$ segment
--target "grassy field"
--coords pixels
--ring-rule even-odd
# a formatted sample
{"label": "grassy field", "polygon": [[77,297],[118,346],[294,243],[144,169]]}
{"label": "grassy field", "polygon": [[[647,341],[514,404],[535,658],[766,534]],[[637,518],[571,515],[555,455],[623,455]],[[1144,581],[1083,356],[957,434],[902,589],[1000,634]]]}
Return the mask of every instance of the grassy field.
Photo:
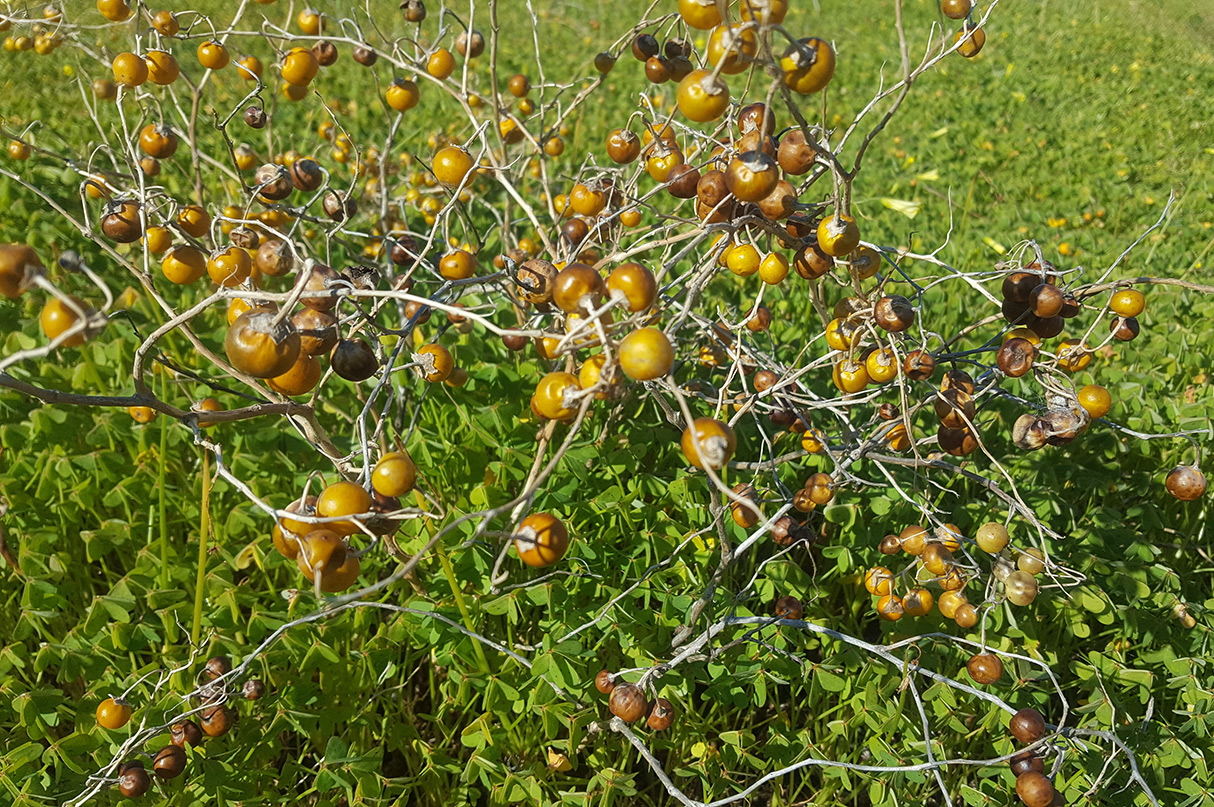
{"label": "grassy field", "polygon": [[[597,727],[607,713],[591,682],[598,669],[646,668],[670,659],[671,638],[715,569],[721,548],[710,538],[686,539],[711,524],[703,475],[687,473],[677,438],[650,397],[628,402],[620,429],[578,439],[536,505],[560,511],[576,537],[568,576],[491,595],[488,580],[498,546],[461,531],[381,600],[415,610],[391,616],[364,608],[291,631],[256,662],[273,695],[246,705],[232,734],[190,752],[190,774],[163,787],[162,805],[533,803],[602,805],[677,804],[628,742]],[[1048,258],[1093,279],[1160,217],[1170,194],[1176,196],[1166,222],[1132,253],[1114,277],[1161,275],[1214,284],[1214,16],[1201,0],[1002,1],[979,59],[952,58],[923,77],[867,157],[853,199],[867,241],[930,252],[962,270],[990,268],[1019,241],[1036,238]],[[13,559],[0,562],[0,801],[25,807],[65,801],[115,752],[125,735],[94,726],[95,704],[145,674],[188,661],[202,513],[202,458],[188,430],[166,421],[139,427],[122,411],[46,406],[0,391],[0,493],[10,506],[0,521]],[[987,414],[1000,451],[1032,510],[1066,537],[1050,553],[1089,579],[1065,597],[1053,591],[1028,610],[995,609],[985,640],[1049,663],[1081,728],[1116,729],[1162,803],[1211,806],[1211,550],[1206,503],[1180,504],[1163,494],[1163,473],[1193,453],[1183,441],[1129,439],[1104,427],[1053,453],[1014,454],[1005,435],[1015,412],[995,405]],[[722,799],[806,755],[861,765],[911,765],[926,758],[918,714],[898,672],[828,637],[771,630],[762,639],[676,669],[660,685],[680,714],[674,729],[646,740],[675,783],[694,799]],[[409,399],[421,412],[407,445],[432,492],[453,515],[507,502],[529,473],[537,431],[524,403],[546,366],[532,351],[510,355],[482,334],[451,335],[470,384]],[[917,517],[891,490],[846,495],[828,512],[825,547],[767,564],[770,546],[730,571],[710,614],[767,614],[774,597],[793,591],[805,602],[805,619],[875,642],[959,629],[937,617],[880,623],[855,576],[878,561],[877,542]],[[1147,433],[1206,428],[1213,408],[1214,302],[1191,291],[1153,286],[1139,339],[1101,355],[1078,378],[1111,388],[1114,420]],[[285,622],[314,609],[293,567],[272,551],[267,520],[229,484],[211,490],[212,552],[204,565],[206,652],[242,657]],[[99,142],[98,127],[80,115],[78,84],[106,71],[67,46],[48,57],[0,52],[0,127],[9,132],[42,120],[34,139],[45,149],[82,155]],[[827,123],[843,126],[899,68],[893,1],[796,3],[786,27],[834,41],[840,62],[828,99]],[[22,377],[49,388],[128,394],[132,351],[164,315],[137,294],[127,316],[85,347],[21,365]],[[537,0],[545,76],[582,84],[593,54],[624,34],[648,3]],[[762,786],[753,804],[945,805],[935,779],[922,772],[875,775],[815,766]],[[323,459],[285,427],[250,420],[217,429],[231,470],[278,507],[290,502]],[[674,87],[649,88],[638,63],[624,55],[597,95],[574,117],[557,170],[572,180],[588,150],[603,164],[603,136],[626,122],[642,91],[673,101]],[[991,758],[1011,752],[1005,717],[982,702],[923,682],[935,757]],[[1146,805],[1122,755],[1071,745],[1055,779],[1070,805]],[[0,241],[27,241],[48,253],[77,248],[102,268],[107,260],[27,190],[0,176]],[[316,84],[357,143],[383,142],[382,68],[324,73]],[[326,114],[313,99],[292,105],[278,97],[273,145],[246,135],[258,150],[327,154],[315,130]],[[1002,805],[1015,802],[1007,766],[951,766],[942,773],[953,804]],[[536,73],[530,28],[521,0],[502,0],[501,74]],[[426,96],[404,125],[402,147],[428,159],[430,134],[468,131],[447,101]],[[965,530],[1002,514],[979,485],[944,478],[937,497]],[[951,284],[926,296],[923,311],[943,333],[993,312]],[[1,356],[38,344],[39,299],[0,303]],[[1001,698],[1057,716],[1060,706],[1039,669],[1022,663],[998,687]],[[776,340],[800,346],[807,307],[805,287],[788,283],[769,296]],[[71,210],[80,208],[71,172],[36,158],[20,170]],[[356,393],[341,385],[318,417],[348,450]],[[914,646],[922,665],[955,672],[967,657],[952,643],[925,638]],[[905,1],[912,54],[922,54],[936,2]],[[178,405],[209,392],[197,381],[157,373],[157,389]],[[194,679],[184,671],[142,709],[155,716],[173,710]],[[712,287],[713,305],[740,306],[754,288],[729,275]],[[457,623],[526,652],[530,669],[466,638]],[[406,554],[423,546],[435,525],[411,521],[397,538]],[[374,3],[379,24],[391,36],[406,32],[394,3]],[[364,559],[364,582],[388,575],[396,560],[377,552]],[[218,207],[233,198],[235,183],[207,174],[208,199]],[[169,338],[165,347],[182,366],[205,369],[184,339]],[[223,340],[223,311],[209,311],[197,330],[215,346]],[[243,90],[229,73],[208,99],[230,106]],[[624,599],[595,626],[561,642],[617,596]],[[1185,631],[1170,612],[1186,601],[1198,627]],[[794,489],[819,459],[780,472]],[[207,0],[194,6],[223,20],[233,4]],[[164,182],[189,187],[181,157]],[[129,46],[99,30],[89,48]],[[288,3],[255,8],[282,23]],[[196,69],[191,43],[178,51],[187,72]],[[793,435],[780,434],[777,453],[800,447]],[[489,77],[481,63],[472,85],[483,93]],[[565,754],[573,767],[549,765],[554,753]],[[58,275],[77,294],[87,285]],[[265,44],[248,48],[270,63]]]}

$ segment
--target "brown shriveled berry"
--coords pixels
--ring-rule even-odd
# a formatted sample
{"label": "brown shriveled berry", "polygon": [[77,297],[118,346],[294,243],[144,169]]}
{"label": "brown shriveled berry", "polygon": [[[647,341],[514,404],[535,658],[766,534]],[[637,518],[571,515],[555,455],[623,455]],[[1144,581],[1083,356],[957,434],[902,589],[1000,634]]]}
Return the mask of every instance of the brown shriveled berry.
{"label": "brown shriveled berry", "polygon": [[780,546],[790,546],[795,540],[795,534],[797,526],[796,522],[789,516],[783,516],[775,521],[771,528],[771,533],[773,541]]}
{"label": "brown shriveled berry", "polygon": [[640,688],[630,683],[623,683],[615,686],[611,693],[609,701],[609,708],[613,715],[628,723],[634,723],[646,715],[649,710],[649,705],[646,697]]}
{"label": "brown shriveled berry", "polygon": [[196,722],[192,720],[185,720],[172,725],[170,729],[170,740],[172,744],[181,747],[188,745],[197,745],[202,741],[203,735],[202,730]]}
{"label": "brown shriveled berry", "polygon": [[874,320],[878,326],[887,331],[893,333],[905,331],[913,325],[915,318],[915,313],[910,301],[902,295],[889,295],[879,299],[874,307]]}
{"label": "brown shriveled berry", "polygon": [[672,704],[667,700],[663,698],[656,698],[647,718],[646,724],[651,730],[660,731],[668,729],[673,722],[675,712]]}
{"label": "brown shriveled berry", "polygon": [[242,687],[242,696],[248,700],[257,700],[261,698],[265,695],[266,689],[264,682],[259,679],[250,679],[245,681]]}
{"label": "brown shriveled berry", "polygon": [[996,363],[1000,370],[1010,377],[1020,377],[1028,373],[1032,367],[1036,350],[1032,342],[1023,338],[1018,337],[1006,340],[997,352]]}

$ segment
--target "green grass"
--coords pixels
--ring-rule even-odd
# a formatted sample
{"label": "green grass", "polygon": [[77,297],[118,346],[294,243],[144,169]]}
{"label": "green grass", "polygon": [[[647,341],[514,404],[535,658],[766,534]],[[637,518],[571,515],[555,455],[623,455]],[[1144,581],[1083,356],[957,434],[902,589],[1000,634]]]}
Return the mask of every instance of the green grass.
{"label": "green grass", "polygon": [[[682,543],[711,524],[704,475],[687,473],[674,431],[650,397],[632,396],[612,422],[602,408],[534,503],[560,514],[575,537],[563,577],[493,595],[487,583],[499,544],[464,528],[443,543],[451,567],[428,555],[413,579],[386,590],[381,600],[452,620],[361,609],[291,631],[255,662],[272,695],[241,706],[237,729],[191,753],[187,776],[164,787],[164,805],[485,803],[675,804],[623,738],[590,730],[607,712],[590,682],[599,669],[645,668],[671,659],[670,641],[717,565],[720,549],[711,534]],[[1094,278],[1159,217],[1170,192],[1178,197],[1169,220],[1133,253],[1115,276],[1164,275],[1211,284],[1214,201],[1214,19],[1199,1],[1002,2],[978,60],[951,59],[924,76],[867,157],[853,199],[867,240],[924,252],[953,236],[939,257],[964,270],[990,269],[1015,242],[1035,237],[1049,258]],[[92,710],[145,673],[185,663],[194,612],[204,465],[187,428],[135,425],[124,411],[43,406],[0,392],[0,492],[11,506],[2,527],[20,568],[0,568],[0,799],[23,805],[58,803],[77,793],[127,734],[97,729]],[[1017,455],[1006,436],[1018,409],[997,403],[986,431],[1032,510],[1067,538],[1049,550],[1089,580],[1067,597],[1048,591],[1030,609],[993,611],[986,640],[1048,662],[1074,710],[1071,725],[1117,730],[1163,803],[1210,805],[1210,572],[1206,503],[1180,504],[1163,494],[1163,473],[1193,454],[1184,442],[1130,440],[1099,426],[1067,448]],[[925,757],[915,706],[898,672],[827,637],[766,628],[763,639],[806,663],[752,643],[674,669],[659,684],[680,714],[672,731],[645,739],[677,785],[695,799],[721,798],[806,755],[865,764],[911,764]],[[507,355],[495,339],[448,330],[442,337],[472,376],[465,389],[407,387],[418,427],[398,432],[449,517],[506,503],[520,490],[534,459],[536,429],[525,402],[546,367],[531,351]],[[823,522],[824,546],[762,566],[774,551],[768,542],[728,573],[709,615],[766,614],[774,597],[792,592],[804,600],[806,619],[875,642],[958,628],[934,618],[879,624],[855,574],[879,561],[878,540],[919,517],[890,490],[844,491]],[[1116,421],[1149,433],[1209,427],[1213,302],[1191,291],[1153,287],[1140,339],[1097,358],[1077,379],[1110,387]],[[314,609],[295,568],[273,552],[266,518],[222,480],[210,493],[211,546],[202,574],[204,651],[242,658],[284,622]],[[834,40],[840,53],[826,123],[843,125],[899,67],[892,0],[796,5],[787,27]],[[44,120],[34,139],[46,149],[82,153],[99,139],[63,69],[91,79],[105,72],[67,47],[48,57],[0,52],[0,113],[5,131]],[[164,318],[142,298],[99,339],[21,366],[21,374],[44,387],[129,394],[132,350]],[[309,474],[333,469],[281,422],[261,419],[216,428],[231,471],[276,506],[294,500]],[[581,83],[592,55],[625,31],[644,3],[546,0],[540,8],[545,74]],[[756,794],[756,804],[943,804],[936,781],[920,773],[873,776],[820,767],[780,779]],[[993,757],[1012,751],[1001,712],[935,684],[922,690],[940,756]],[[0,177],[0,239],[32,242],[44,256],[77,248],[120,290],[137,285],[26,190]],[[589,149],[603,165],[602,137],[625,122],[643,86],[640,65],[625,55],[594,99],[575,116],[557,170],[571,180]],[[343,53],[342,69],[316,82],[356,143],[383,143],[385,124],[375,83]],[[1091,748],[1069,752],[1056,781],[1070,804],[1145,804],[1120,757],[1089,794],[1107,754]],[[899,476],[967,530],[1004,513],[983,489],[960,478]],[[273,149],[312,152],[333,167],[315,126],[327,116],[314,99],[294,106],[278,99]],[[1003,765],[943,772],[953,803],[1002,806],[1015,800]],[[433,131],[468,132],[449,102],[428,94],[402,127],[404,146],[426,160]],[[805,287],[791,282],[767,298],[787,361],[810,335]],[[993,311],[953,282],[926,295],[923,312],[943,334]],[[1034,705],[1055,720],[1061,707],[1038,668],[1017,664],[994,691],[1016,707]],[[38,293],[0,304],[1,356],[38,344]],[[535,70],[528,24],[515,0],[503,0],[502,77]],[[348,419],[361,403],[341,381],[327,388],[318,416],[344,451],[354,446]],[[136,720],[176,713],[193,673],[177,675],[155,698],[136,690]],[[51,196],[78,210],[74,179],[45,159],[22,167]],[[953,675],[968,655],[948,641],[920,640],[920,663]],[[729,310],[753,298],[756,279],[718,278],[708,301]],[[530,670],[451,629],[467,620],[484,636],[529,649]],[[908,0],[905,13],[915,55],[936,12],[934,2]],[[156,383],[177,406],[210,392],[201,383],[165,373]],[[181,366],[207,372],[184,338],[169,337],[164,348]],[[641,577],[646,579],[594,627],[557,643]],[[397,538],[403,554],[418,550],[433,528],[410,521]],[[364,582],[387,576],[397,562],[380,550],[364,558]],[[197,331],[214,347],[222,341],[223,311],[202,316]],[[180,155],[163,178],[175,191],[189,188],[188,161]],[[232,201],[234,184],[207,173],[209,202]],[[220,76],[214,102],[233,105],[241,88],[233,75]],[[820,458],[783,467],[782,482],[796,488]],[[387,34],[404,33],[393,3],[375,3]],[[758,431],[742,427],[739,459],[758,453]],[[1187,632],[1170,614],[1179,599],[1199,624]],[[548,749],[569,754],[571,771],[548,769]],[[882,198],[917,203],[913,219],[884,206]],[[234,123],[234,131],[267,155],[265,138]],[[168,296],[184,307],[205,292],[173,289]],[[86,295],[83,279],[54,273],[67,290]],[[777,436],[776,453],[799,447],[792,435]],[[177,51],[188,73],[196,67],[189,44]],[[200,9],[230,15],[231,4],[207,1]],[[472,85],[483,94],[488,78],[482,62]],[[570,691],[576,703],[556,697],[545,681]],[[528,579],[508,558],[512,584]],[[287,4],[264,7],[279,22]],[[248,46],[270,64],[265,44]]]}

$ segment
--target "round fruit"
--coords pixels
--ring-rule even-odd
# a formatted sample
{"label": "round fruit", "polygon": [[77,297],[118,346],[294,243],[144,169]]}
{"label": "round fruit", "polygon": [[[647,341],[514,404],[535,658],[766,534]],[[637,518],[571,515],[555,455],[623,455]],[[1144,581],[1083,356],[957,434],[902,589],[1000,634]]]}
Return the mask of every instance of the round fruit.
{"label": "round fruit", "polygon": [[[361,563],[358,557],[348,554],[343,563],[336,567],[323,570],[321,576],[320,585],[321,591],[330,593],[343,591],[351,587],[357,579],[361,570]],[[394,524],[397,522],[388,522]]]}
{"label": "round fruit", "polygon": [[101,230],[105,235],[118,243],[132,243],[139,240],[143,235],[139,212],[140,208],[138,203],[130,201],[109,203],[101,220]]}
{"label": "round fruit", "polygon": [[201,251],[191,246],[180,246],[167,253],[163,259],[161,265],[162,271],[166,278],[175,284],[187,285],[199,280],[207,271],[207,260]]}
{"label": "round fruit", "polygon": [[424,358],[419,364],[418,371],[427,382],[434,383],[442,382],[448,378],[454,368],[453,360],[449,351],[441,345],[432,343],[424,346],[417,352],[420,355],[429,357],[429,368],[425,363]]}
{"label": "round fruit", "polygon": [[183,747],[188,744],[192,746],[197,745],[202,742],[203,733],[198,723],[191,720],[185,720],[172,725],[170,729],[170,740],[175,746]]}
{"label": "round fruit", "polygon": [[1027,572],[1018,570],[1009,574],[1004,583],[1008,600],[1014,605],[1023,606],[1030,604],[1035,600],[1038,592],[1038,584],[1035,578]]}
{"label": "round fruit", "polygon": [[195,238],[203,238],[209,230],[211,225],[211,216],[205,209],[197,205],[189,205],[184,207],[179,211],[176,222],[182,231]]}
{"label": "round fruit", "polygon": [[[327,486],[317,499],[316,508],[317,517],[328,518],[365,514],[370,510],[372,501],[369,493],[361,486],[353,482],[342,480]],[[344,535],[351,535],[362,531],[361,527],[353,521],[335,521],[321,524],[321,529]],[[332,565],[340,565],[340,561]]]}
{"label": "round fruit", "polygon": [[135,760],[123,763],[119,771],[118,782],[121,795],[128,798],[136,798],[143,795],[150,789],[151,781],[142,761]]}
{"label": "round fruit", "polygon": [[774,612],[776,617],[780,619],[795,620],[801,620],[804,615],[803,605],[799,599],[791,595],[784,595],[776,600],[774,604]]}
{"label": "round fruit", "polygon": [[403,0],[400,5],[401,10],[403,11],[405,20],[411,23],[421,23],[426,17],[426,10],[422,0]]}
{"label": "round fruit", "polygon": [[1110,300],[1110,309],[1121,317],[1138,317],[1145,308],[1145,298],[1142,293],[1134,289],[1123,289],[1116,292]]}
{"label": "round fruit", "polygon": [[433,162],[432,171],[439,182],[448,187],[455,187],[460,185],[472,169],[474,164],[470,155],[461,148],[454,146],[446,146],[437,152]]}
{"label": "round fruit", "polygon": [[1136,318],[1123,318],[1119,317],[1114,319],[1110,322],[1110,331],[1117,340],[1125,342],[1134,340],[1140,334],[1140,326]]}
{"label": "round fruit", "polygon": [[199,45],[197,52],[198,60],[206,69],[219,70],[225,67],[230,62],[230,56],[224,45],[214,40],[210,40]]}
{"label": "round fruit", "polygon": [[380,367],[374,351],[367,342],[360,338],[351,338],[339,341],[333,349],[330,359],[331,366],[337,375],[349,381],[358,382],[373,376]]}
{"label": "round fruit", "polygon": [[916,556],[922,555],[927,545],[928,531],[921,526],[916,525],[905,527],[900,534],[901,547],[909,554]]}
{"label": "round fruit", "polygon": [[158,414],[154,409],[144,406],[133,406],[128,409],[130,416],[137,422],[142,423],[149,423],[155,420]]}
{"label": "round fruit", "polygon": [[672,704],[667,700],[663,698],[657,698],[654,703],[649,713],[646,724],[651,730],[660,731],[667,729],[672,725],[675,712]]}
{"label": "round fruit", "polygon": [[373,489],[382,496],[397,497],[402,496],[413,489],[416,481],[416,469],[410,457],[403,452],[390,452],[381,457],[372,471],[371,480]]}
{"label": "round fruit", "polygon": [[957,50],[964,58],[972,58],[977,56],[980,52],[985,44],[986,38],[985,32],[980,28],[975,28],[971,30],[967,27],[960,31],[956,35],[955,40],[961,43]]}
{"label": "round fruit", "polygon": [[595,676],[595,685],[597,690],[603,694],[610,694],[615,687],[612,675],[608,670],[604,669]]}
{"label": "round fruit", "polygon": [[997,353],[996,362],[1000,370],[1010,377],[1020,377],[1026,374],[1031,370],[1035,356],[1036,349],[1029,340],[1017,337],[1004,342]]}
{"label": "round fruit", "polygon": [[1009,538],[1007,529],[1001,524],[994,522],[987,522],[979,527],[975,534],[975,539],[980,549],[991,554],[997,554],[1007,546]]}
{"label": "round fruit", "polygon": [[[327,570],[337,569],[346,561],[347,549],[341,535],[329,529],[322,528],[311,531],[303,538],[300,551],[296,558],[297,567],[310,582],[314,582],[318,574],[323,576]],[[337,522],[345,525],[351,522]]]}
{"label": "round fruit", "polygon": [[686,459],[696,468],[719,470],[732,458],[736,445],[736,438],[731,427],[725,423],[711,418],[703,417],[695,419],[694,423],[684,430],[681,440],[682,451]]}
{"label": "round fruit", "polygon": [[880,327],[890,333],[897,333],[905,331],[913,325],[915,318],[915,312],[910,300],[901,295],[889,295],[880,298],[874,306],[874,321]]}
{"label": "round fruit", "polygon": [[398,112],[404,112],[416,106],[420,99],[420,95],[417,85],[410,79],[396,78],[386,91],[386,101],[391,108]]}
{"label": "round fruit", "polygon": [[521,560],[529,566],[540,568],[554,564],[562,558],[568,549],[569,537],[567,529],[561,520],[548,513],[537,513],[529,516],[520,523],[513,536],[515,547]]}
{"label": "round fruit", "polygon": [[619,344],[619,364],[624,373],[634,380],[647,381],[663,377],[671,370],[674,358],[674,350],[669,340],[661,330],[653,327],[645,327],[632,332]]}
{"label": "round fruit", "polygon": [[990,653],[980,653],[972,656],[967,663],[967,670],[970,677],[977,683],[987,685],[993,684],[1000,680],[1003,674],[1003,664],[999,657]]}
{"label": "round fruit", "polygon": [[572,263],[558,273],[553,284],[553,302],[564,311],[571,313],[580,311],[587,306],[593,308],[600,304],[606,289],[605,283],[597,270],[583,263]]}
{"label": "round fruit", "polygon": [[200,722],[203,732],[210,737],[219,737],[230,731],[236,721],[236,713],[221,704],[205,709],[200,716]]}
{"label": "round fruit", "polygon": [[722,18],[716,0],[678,0],[678,12],[686,24],[692,28],[703,30],[709,30],[721,24]]}
{"label": "round fruit", "polygon": [[1110,411],[1112,403],[1111,395],[1107,389],[1098,385],[1085,385],[1077,394],[1077,399],[1081,407],[1093,418],[1103,417]]}
{"label": "round fruit", "polygon": [[876,604],[876,610],[880,617],[888,621],[897,621],[906,613],[901,599],[895,595],[888,594],[881,597]]}
{"label": "round fruit", "polygon": [[129,722],[132,712],[132,707],[123,700],[116,700],[112,698],[107,698],[98,705],[96,712],[97,723],[103,728],[114,730],[122,728]]}
{"label": "round fruit", "polygon": [[258,700],[265,695],[266,689],[264,682],[259,679],[248,679],[242,686],[241,695],[247,700]]}
{"label": "round fruit", "polygon": [[1180,501],[1193,501],[1202,497],[1207,489],[1207,481],[1204,475],[1196,466],[1177,465],[1168,474],[1165,484],[1167,491]]}
{"label": "round fruit", "polygon": [[841,257],[849,254],[859,245],[860,233],[853,217],[845,214],[838,214],[824,218],[817,228],[818,245],[825,253],[833,257]]}
{"label": "round fruit", "polygon": [[745,202],[758,202],[768,195],[776,186],[780,178],[780,169],[772,157],[761,151],[748,151],[740,154],[732,159],[725,172],[725,179],[728,190],[738,199]]}
{"label": "round fruit", "polygon": [[285,372],[267,380],[267,385],[276,392],[291,397],[306,395],[315,389],[323,374],[323,368],[320,362],[312,355],[302,350],[293,365]]}
{"label": "round fruit", "polygon": [[[40,314],[40,325],[48,339],[54,340],[74,327],[81,319],[81,315],[76,309],[82,310],[87,317],[90,309],[80,300],[73,296],[69,298],[76,308],[74,308],[62,299],[56,297],[49,300],[43,308]],[[85,332],[81,330],[59,343],[65,347],[77,347],[83,344],[85,340]]]}
{"label": "round fruit", "polygon": [[612,271],[606,281],[606,289],[613,296],[618,292],[627,302],[628,310],[634,313],[646,310],[653,305],[657,295],[657,287],[653,272],[638,263],[630,262],[622,264]]}
{"label": "round fruit", "polygon": [[835,54],[828,42],[815,37],[801,38],[787,48],[780,62],[780,67],[783,72],[785,84],[794,91],[801,94],[811,94],[822,90],[830,81],[834,74],[836,62]]}
{"label": "round fruit", "polygon": [[1022,552],[1017,561],[1017,568],[1022,571],[1032,575],[1038,574],[1045,569],[1045,559],[1041,550],[1034,548],[1028,548]]}
{"label": "round fruit", "polygon": [[864,585],[869,594],[877,596],[883,596],[891,593],[893,579],[891,571],[885,567],[873,567],[866,572],[864,578]]}
{"label": "round fruit", "polygon": [[141,85],[148,79],[148,68],[145,60],[134,53],[124,52],[117,55],[112,62],[112,67],[115,83],[126,88],[133,88]]}
{"label": "round fruit", "polygon": [[634,723],[646,715],[649,711],[649,705],[645,696],[640,688],[630,683],[622,683],[615,686],[610,695],[609,708],[611,713],[626,723]]}
{"label": "round fruit", "polygon": [[710,71],[701,69],[692,71],[680,81],[677,93],[677,104],[681,113],[690,120],[697,122],[706,122],[718,119],[729,106],[730,94],[727,86],[719,78],[713,78]]}
{"label": "round fruit", "polygon": [[24,244],[0,244],[0,293],[12,300],[16,300],[42,265],[33,249]]}
{"label": "round fruit", "polygon": [[463,56],[468,59],[474,59],[480,56],[484,52],[485,44],[485,40],[481,32],[476,30],[469,31],[461,31],[457,37],[456,44],[457,51]]}
{"label": "round fruit", "polygon": [[567,406],[565,402],[565,396],[567,392],[576,392],[581,389],[580,384],[576,376],[565,372],[553,372],[545,375],[537,385],[535,394],[534,403],[542,417],[554,420],[561,420],[574,416],[576,409],[572,406]]}
{"label": "round fruit", "polygon": [[931,592],[923,588],[912,588],[903,598],[903,608],[906,614],[915,617],[925,616],[931,609],[934,602]]}
{"label": "round fruit", "polygon": [[723,74],[737,74],[745,71],[750,65],[758,49],[755,29],[735,24],[717,26],[711,33],[707,44],[706,63],[709,68],[719,67]]}
{"label": "round fruit", "polygon": [[277,315],[266,309],[256,308],[240,315],[228,330],[225,339],[225,352],[232,365],[237,369],[256,378],[268,379],[281,375],[291,369],[300,353],[300,336],[288,319],[275,324]]}
{"label": "round fruit", "polygon": [[154,50],[149,51],[145,59],[148,71],[148,79],[158,85],[169,85],[175,82],[180,74],[179,64],[173,55],[165,51]]}
{"label": "round fruit", "polygon": [[1026,771],[1018,776],[1016,782],[1016,794],[1027,807],[1049,807],[1054,803],[1055,795],[1055,789],[1049,779],[1042,774],[1034,771]]}
{"label": "round fruit", "polygon": [[1011,757],[1009,761],[1009,766],[1014,776],[1019,776],[1028,771],[1033,771],[1039,773],[1044,773],[1044,761],[1039,755],[1031,751],[1022,751]]}
{"label": "round fruit", "polygon": [[204,678],[209,681],[215,680],[231,672],[232,666],[230,658],[226,656],[216,656],[209,659],[204,666],[202,673]]}
{"label": "round fruit", "polygon": [[968,16],[972,8],[972,0],[942,0],[941,9],[945,16],[951,19],[963,19]]}
{"label": "round fruit", "polygon": [[153,771],[161,779],[173,779],[185,771],[186,756],[182,747],[174,744],[170,744],[162,748],[156,755],[153,762]]}

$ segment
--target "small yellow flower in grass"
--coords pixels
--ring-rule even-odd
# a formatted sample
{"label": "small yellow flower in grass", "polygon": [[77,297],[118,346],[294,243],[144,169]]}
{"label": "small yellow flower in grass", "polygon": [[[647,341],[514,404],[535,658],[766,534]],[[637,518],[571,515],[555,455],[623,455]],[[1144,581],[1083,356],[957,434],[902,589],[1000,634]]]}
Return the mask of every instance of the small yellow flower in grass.
{"label": "small yellow flower in grass", "polygon": [[1059,244],[1058,249],[1059,254],[1063,256],[1072,256],[1078,253],[1078,248],[1071,245],[1067,242],[1063,242]]}
{"label": "small yellow flower in grass", "polygon": [[1047,222],[1048,226],[1052,228],[1059,228],[1065,226],[1067,222],[1066,217],[1048,217]]}

